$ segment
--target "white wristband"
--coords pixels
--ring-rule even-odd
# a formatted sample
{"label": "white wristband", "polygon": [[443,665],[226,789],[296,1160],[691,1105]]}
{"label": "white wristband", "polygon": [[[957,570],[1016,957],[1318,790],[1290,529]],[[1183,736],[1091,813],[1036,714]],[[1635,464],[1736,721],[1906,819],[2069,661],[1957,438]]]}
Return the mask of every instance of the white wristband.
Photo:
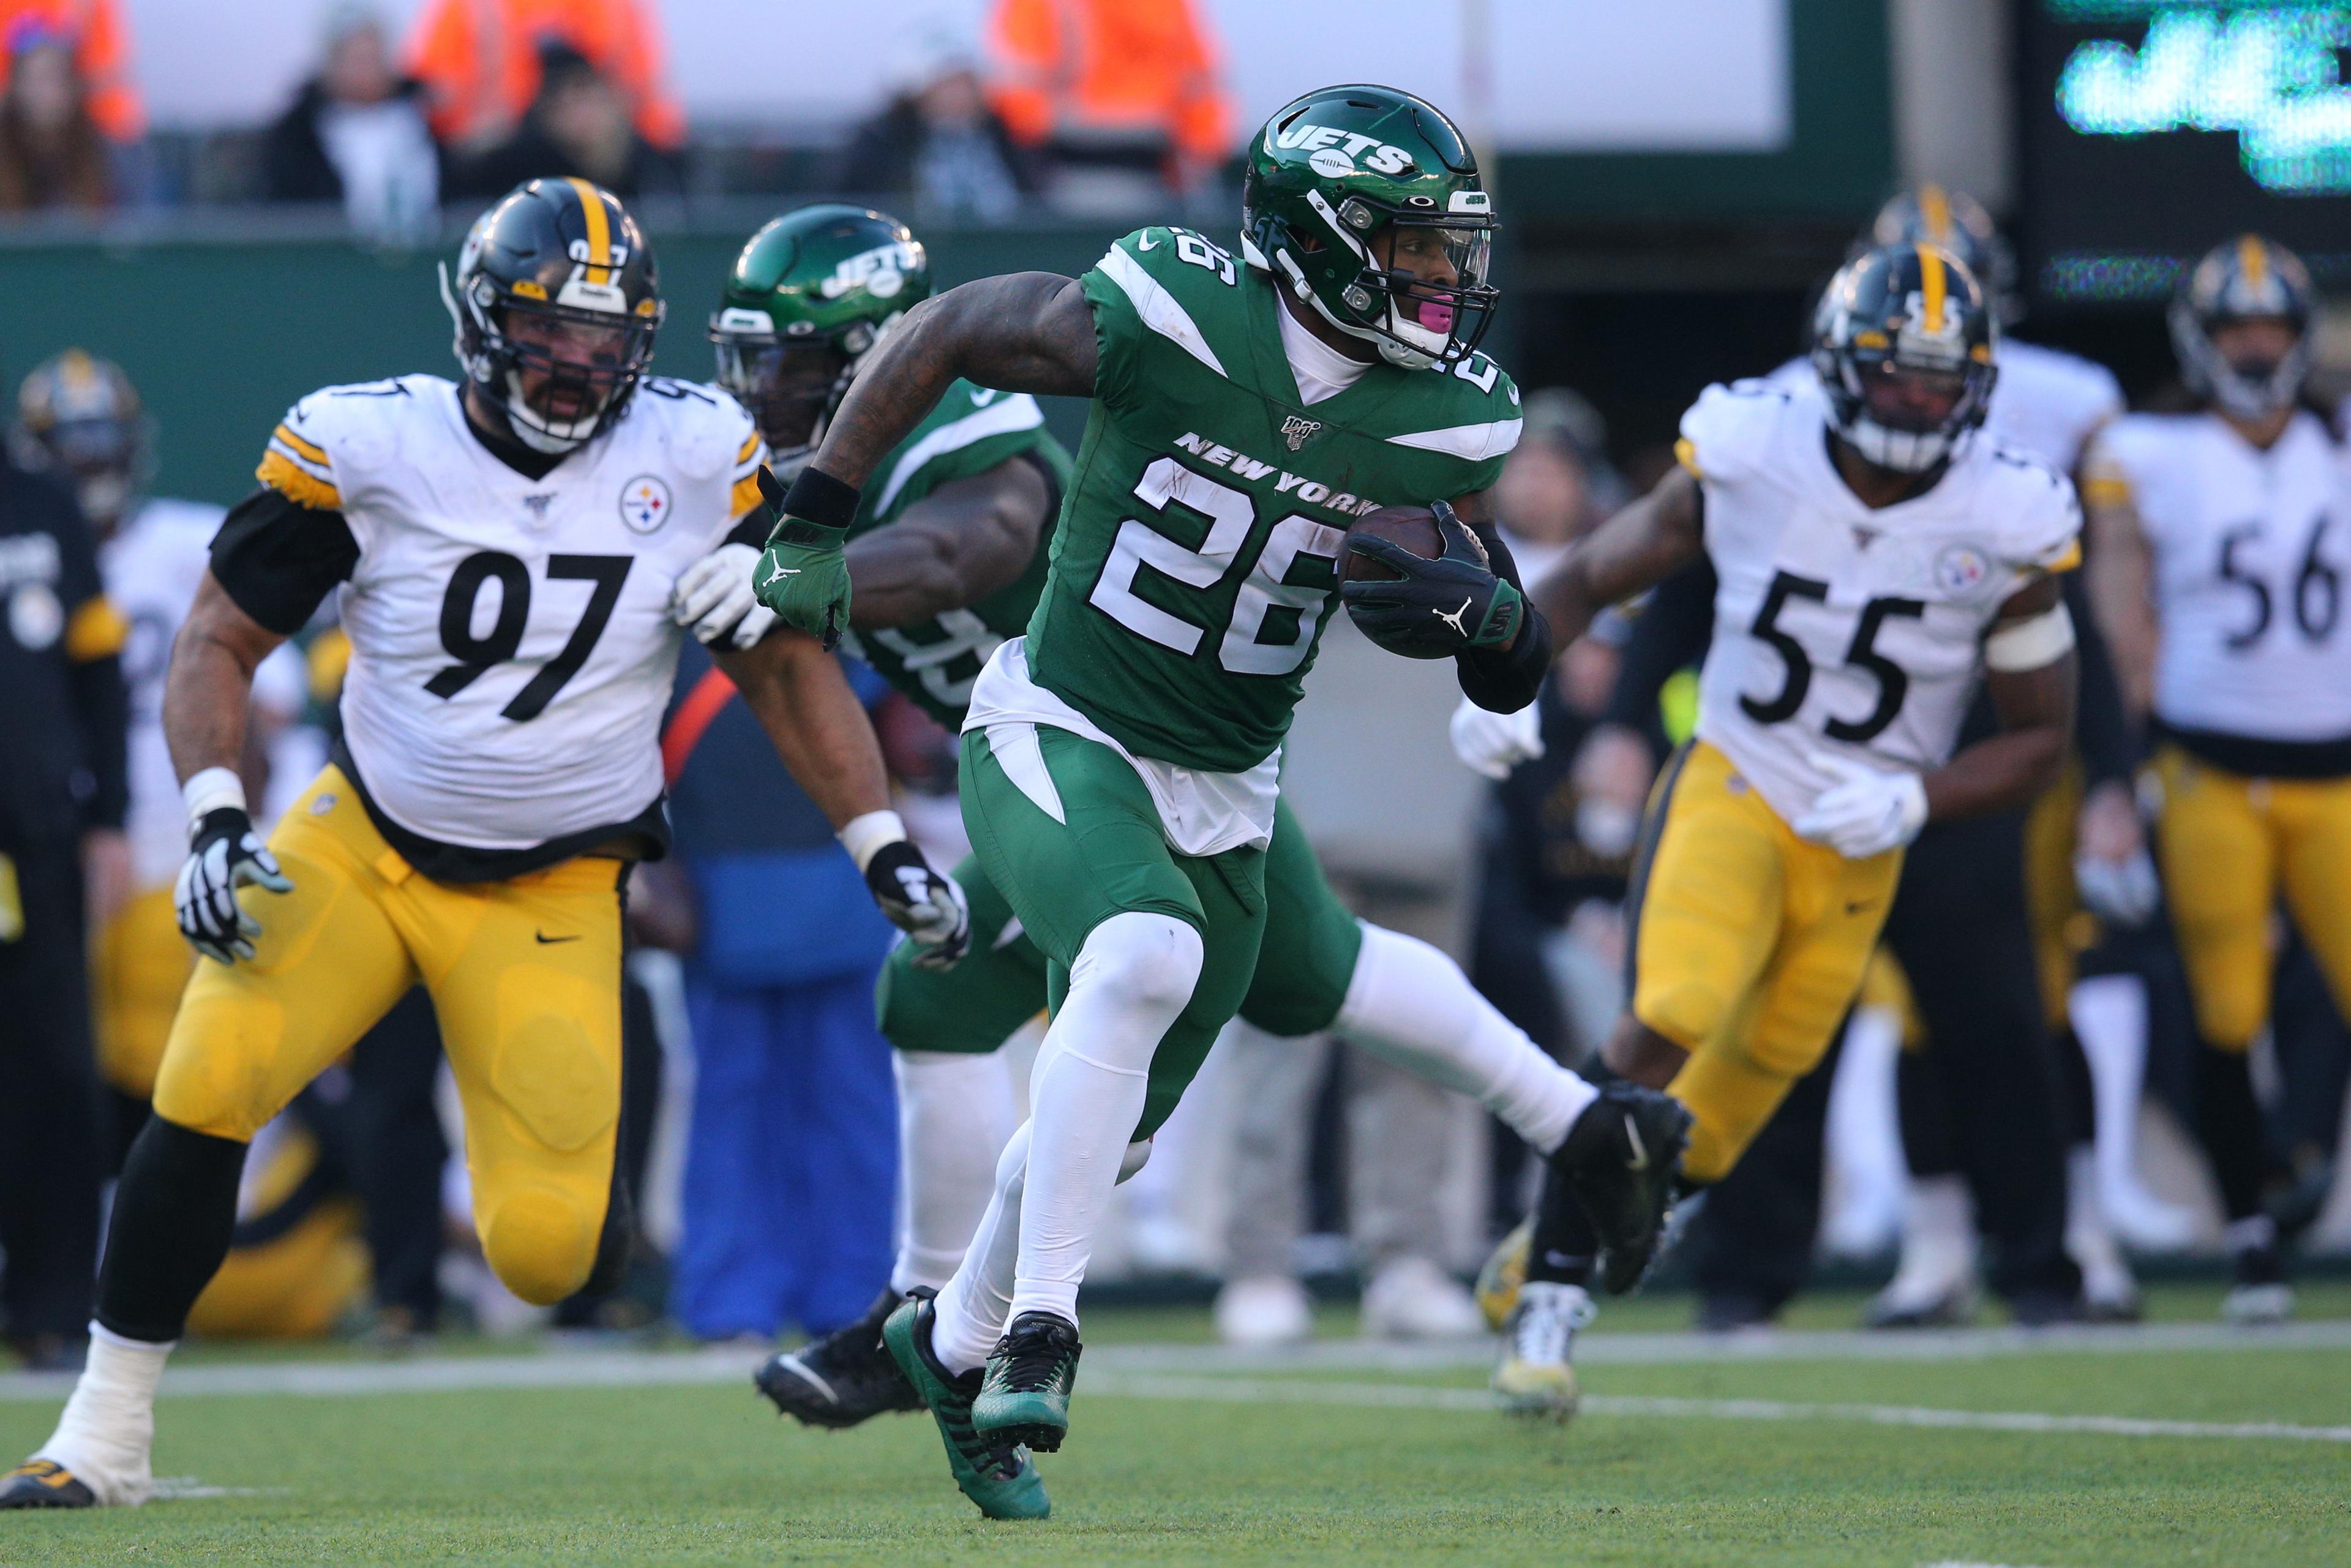
{"label": "white wristband", "polygon": [[853,819],[838,830],[836,837],[850,854],[862,873],[879,849],[890,843],[905,841],[908,835],[902,819],[896,811],[885,809],[862,814]]}
{"label": "white wristband", "polygon": [[183,787],[183,797],[192,834],[205,816],[214,810],[227,808],[248,810],[243,780],[235,770],[223,767],[203,768],[186,780]]}

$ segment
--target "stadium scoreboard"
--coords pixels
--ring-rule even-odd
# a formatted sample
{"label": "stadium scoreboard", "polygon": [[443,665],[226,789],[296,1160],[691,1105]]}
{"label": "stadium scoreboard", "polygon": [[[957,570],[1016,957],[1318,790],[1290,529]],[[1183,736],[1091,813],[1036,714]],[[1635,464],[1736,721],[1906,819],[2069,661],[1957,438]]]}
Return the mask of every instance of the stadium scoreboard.
{"label": "stadium scoreboard", "polygon": [[2184,265],[2229,234],[2258,230],[2302,254],[2329,292],[2351,288],[2351,4],[2310,0],[2019,0],[2020,228],[2033,293],[2058,302],[2126,302],[2168,298]]}

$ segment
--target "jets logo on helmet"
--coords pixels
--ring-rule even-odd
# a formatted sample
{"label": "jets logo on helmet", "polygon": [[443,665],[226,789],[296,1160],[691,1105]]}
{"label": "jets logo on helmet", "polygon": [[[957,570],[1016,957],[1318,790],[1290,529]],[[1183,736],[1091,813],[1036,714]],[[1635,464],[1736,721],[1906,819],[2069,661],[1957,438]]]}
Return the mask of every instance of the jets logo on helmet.
{"label": "jets logo on helmet", "polygon": [[1828,402],[1832,426],[1839,436],[1873,465],[1902,472],[1923,472],[1949,459],[1985,417],[1997,372],[1992,360],[1997,329],[1980,285],[1959,258],[1929,244],[1907,243],[1876,247],[1851,260],[1832,278],[1816,314],[1813,361]]}
{"label": "jets logo on helmet", "polygon": [[444,265],[441,274],[444,299],[455,324],[455,356],[524,444],[545,454],[564,454],[584,444],[622,413],[650,362],[664,311],[653,255],[636,222],[616,196],[580,178],[526,181],[476,220],[463,244],[454,281]]}
{"label": "jets logo on helmet", "polygon": [[732,267],[708,329],[716,358],[716,380],[757,417],[775,470],[789,478],[812,455],[860,363],[889,329],[932,290],[925,250],[904,224],[876,211],[827,202],[801,208],[770,221],[749,238]]}
{"label": "jets logo on helmet", "polygon": [[840,263],[817,289],[821,298],[835,300],[861,287],[877,299],[893,299],[903,291],[907,275],[924,273],[926,264],[923,250],[914,244],[895,242],[853,256]]}
{"label": "jets logo on helmet", "polygon": [[[2186,277],[2170,309],[2168,325],[2184,378],[2191,388],[2229,413],[2256,420],[2287,407],[2301,395],[2315,351],[2310,327],[2315,309],[2315,292],[2304,264],[2294,254],[2258,235],[2247,234],[2213,247]],[[2291,345],[2281,356],[2248,345],[2232,355],[2222,353],[2212,334],[2228,322],[2273,319],[2291,329]]]}
{"label": "jets logo on helmet", "polygon": [[1470,150],[1456,127],[1433,105],[1385,86],[1353,85],[1318,89],[1279,110],[1253,142],[1243,190],[1244,257],[1342,331],[1374,345],[1387,362],[1407,368],[1458,363],[1473,352],[1489,324],[1499,294],[1488,281],[1494,216]]}

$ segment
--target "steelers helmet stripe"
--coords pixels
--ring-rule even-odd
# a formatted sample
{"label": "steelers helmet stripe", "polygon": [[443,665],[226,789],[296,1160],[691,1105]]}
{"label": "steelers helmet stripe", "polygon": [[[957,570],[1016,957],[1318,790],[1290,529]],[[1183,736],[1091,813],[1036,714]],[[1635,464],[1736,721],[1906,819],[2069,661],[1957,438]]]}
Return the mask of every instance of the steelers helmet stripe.
{"label": "steelers helmet stripe", "polygon": [[595,270],[587,277],[590,282],[609,282],[611,264],[610,224],[601,191],[589,181],[577,176],[568,176],[566,181],[574,190],[581,204],[586,229],[587,257],[586,266]]}
{"label": "steelers helmet stripe", "polygon": [[1935,246],[1952,247],[1954,239],[1951,206],[1948,194],[1940,185],[1930,182],[1921,186],[1917,200],[1926,238]]}
{"label": "steelers helmet stripe", "polygon": [[2265,287],[2268,280],[2270,267],[2267,246],[2259,235],[2249,233],[2241,236],[2238,245],[2238,258],[2250,291],[2257,293]]}
{"label": "steelers helmet stripe", "polygon": [[1942,253],[1930,245],[1921,243],[1914,246],[1920,263],[1923,313],[1920,329],[1930,336],[1943,331],[1948,283]]}

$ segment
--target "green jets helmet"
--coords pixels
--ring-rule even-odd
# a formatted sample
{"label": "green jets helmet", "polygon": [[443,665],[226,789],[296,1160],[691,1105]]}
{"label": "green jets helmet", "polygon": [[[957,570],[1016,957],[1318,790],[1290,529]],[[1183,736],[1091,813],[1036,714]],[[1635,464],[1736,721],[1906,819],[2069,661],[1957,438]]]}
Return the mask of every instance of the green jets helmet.
{"label": "green jets helmet", "polygon": [[861,361],[902,317],[932,291],[926,252],[904,224],[876,211],[837,203],[802,207],[771,220],[750,237],[731,268],[708,330],[716,353],[716,380],[756,416],[776,467],[789,474],[812,455]]}
{"label": "green jets helmet", "polygon": [[1489,325],[1499,293],[1489,282],[1493,210],[1468,143],[1448,118],[1423,99],[1386,86],[1343,85],[1311,91],[1280,110],[1250,146],[1243,192],[1245,256],[1342,331],[1374,345],[1388,362],[1410,369],[1458,361],[1473,351]]}

